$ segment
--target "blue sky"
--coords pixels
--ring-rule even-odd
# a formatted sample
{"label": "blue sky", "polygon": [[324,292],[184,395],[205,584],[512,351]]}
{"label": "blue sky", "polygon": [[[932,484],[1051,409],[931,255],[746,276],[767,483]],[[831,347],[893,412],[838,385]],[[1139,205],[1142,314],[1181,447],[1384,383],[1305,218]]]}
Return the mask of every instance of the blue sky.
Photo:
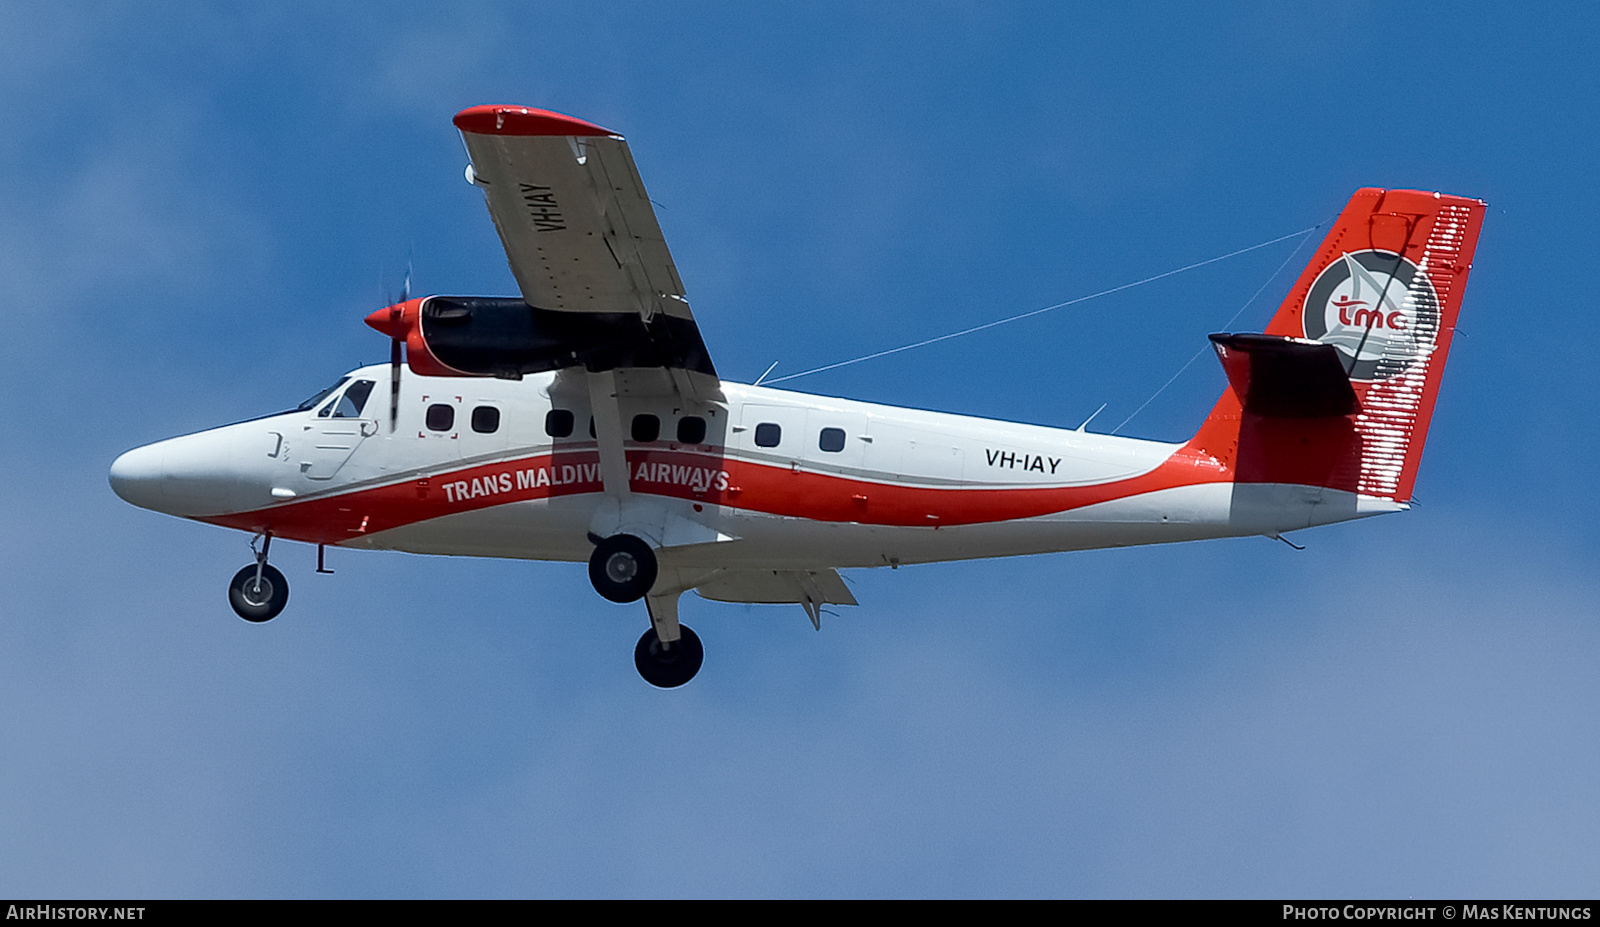
{"label": "blue sky", "polygon": [[[1591,896],[1600,860],[1600,600],[1593,299],[1600,18],[1586,6],[1323,4],[1316,8],[915,4],[772,11],[741,5],[466,5],[443,7],[12,6],[0,9],[0,274],[9,308],[0,402],[13,433],[0,447],[0,896]],[[245,536],[136,510],[111,495],[105,469],[127,447],[289,406],[388,346],[361,323],[413,258],[419,292],[508,294],[515,288],[480,196],[465,184],[453,112],[486,101],[552,107],[627,134],[719,370],[732,380],[790,373],[1088,294],[1325,222],[1360,185],[1434,188],[1491,202],[1411,513],[1300,534],[1305,552],[1260,539],[854,573],[858,607],[813,632],[800,611],[683,601],[708,650],[705,671],[682,691],[650,690],[630,665],[644,614],[595,597],[580,566],[332,551],[333,577],[313,576],[311,548],[274,549],[295,590],[283,617],[259,628],[233,618],[223,588],[248,555]],[[1291,241],[1023,323],[786,384],[814,392],[1070,427],[1106,402],[1097,429],[1123,421],[1242,307],[1237,329],[1260,328],[1289,284],[1287,273],[1246,304],[1295,246]],[[1122,429],[1135,437],[1186,438],[1224,385],[1205,356]]]}

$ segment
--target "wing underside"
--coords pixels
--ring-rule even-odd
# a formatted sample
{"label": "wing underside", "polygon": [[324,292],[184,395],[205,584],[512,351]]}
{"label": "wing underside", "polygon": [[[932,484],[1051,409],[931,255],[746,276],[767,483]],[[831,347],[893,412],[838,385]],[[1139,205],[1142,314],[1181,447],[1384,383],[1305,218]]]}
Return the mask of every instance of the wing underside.
{"label": "wing underside", "polygon": [[450,320],[460,341],[477,350],[478,363],[487,373],[495,362],[516,373],[539,369],[586,368],[590,373],[638,371],[628,379],[651,392],[674,393],[699,402],[722,402],[720,385],[684,295],[684,289],[625,139],[606,129],[562,114],[516,106],[481,106],[462,111],[455,118],[472,161],[467,175],[482,191],[529,312],[507,312],[486,302]]}
{"label": "wing underside", "polygon": [[522,107],[490,106],[466,110],[455,117],[472,161],[471,178],[482,189],[524,299],[537,308],[569,312],[636,313],[646,320],[659,313],[690,319],[684,289],[625,139],[609,131],[570,117]]}

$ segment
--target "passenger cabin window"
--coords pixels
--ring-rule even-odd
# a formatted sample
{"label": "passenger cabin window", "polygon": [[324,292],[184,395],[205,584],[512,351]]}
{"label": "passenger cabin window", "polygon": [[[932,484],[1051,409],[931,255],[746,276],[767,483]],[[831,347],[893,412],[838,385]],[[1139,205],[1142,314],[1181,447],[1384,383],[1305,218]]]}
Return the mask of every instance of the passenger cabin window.
{"label": "passenger cabin window", "polygon": [[500,424],[500,411],[497,407],[489,406],[479,406],[474,408],[471,418],[471,427],[474,432],[488,434],[496,432]]}
{"label": "passenger cabin window", "polygon": [[705,419],[698,416],[685,416],[678,421],[676,434],[678,442],[688,444],[699,444],[704,443],[707,427]]}
{"label": "passenger cabin window", "polygon": [[777,447],[781,439],[781,426],[775,423],[761,423],[755,428],[754,441],[758,447]]}
{"label": "passenger cabin window", "polygon": [[545,431],[548,436],[559,438],[569,437],[574,429],[575,420],[573,412],[569,410],[551,409],[545,417]]}
{"label": "passenger cabin window", "polygon": [[374,381],[364,380],[356,380],[336,403],[332,403],[319,412],[319,417],[327,417],[331,411],[333,418],[356,418],[360,416],[374,386]]}
{"label": "passenger cabin window", "polygon": [[640,414],[634,416],[631,426],[631,436],[634,441],[645,442],[651,442],[657,440],[660,434],[660,419],[654,414]]}
{"label": "passenger cabin window", "polygon": [[836,453],[842,451],[845,445],[846,437],[843,429],[832,427],[821,429],[819,437],[819,449],[825,452]]}
{"label": "passenger cabin window", "polygon": [[427,427],[431,430],[443,432],[451,429],[454,423],[454,407],[447,404],[433,404],[428,407],[425,420]]}

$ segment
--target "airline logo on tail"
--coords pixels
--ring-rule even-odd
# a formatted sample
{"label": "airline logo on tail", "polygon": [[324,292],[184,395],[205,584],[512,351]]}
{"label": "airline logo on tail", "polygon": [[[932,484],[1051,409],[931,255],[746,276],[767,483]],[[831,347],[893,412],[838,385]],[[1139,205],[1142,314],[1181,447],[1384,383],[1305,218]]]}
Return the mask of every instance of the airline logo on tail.
{"label": "airline logo on tail", "polygon": [[1439,328],[1439,305],[1437,295],[1426,272],[1408,259],[1389,251],[1367,250],[1344,254],[1322,270],[1307,294],[1302,315],[1305,337],[1336,347],[1352,380],[1367,382],[1388,379],[1427,359],[1435,346]]}

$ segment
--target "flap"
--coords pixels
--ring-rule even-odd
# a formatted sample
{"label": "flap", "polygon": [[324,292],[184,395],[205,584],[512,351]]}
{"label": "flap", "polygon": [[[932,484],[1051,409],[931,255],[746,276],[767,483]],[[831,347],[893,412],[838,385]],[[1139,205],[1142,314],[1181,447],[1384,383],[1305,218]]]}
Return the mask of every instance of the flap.
{"label": "flap", "polygon": [[696,592],[704,598],[725,602],[761,604],[823,604],[858,605],[857,601],[835,569],[782,571],[768,570],[732,570],[719,574],[714,580],[696,588]]}

